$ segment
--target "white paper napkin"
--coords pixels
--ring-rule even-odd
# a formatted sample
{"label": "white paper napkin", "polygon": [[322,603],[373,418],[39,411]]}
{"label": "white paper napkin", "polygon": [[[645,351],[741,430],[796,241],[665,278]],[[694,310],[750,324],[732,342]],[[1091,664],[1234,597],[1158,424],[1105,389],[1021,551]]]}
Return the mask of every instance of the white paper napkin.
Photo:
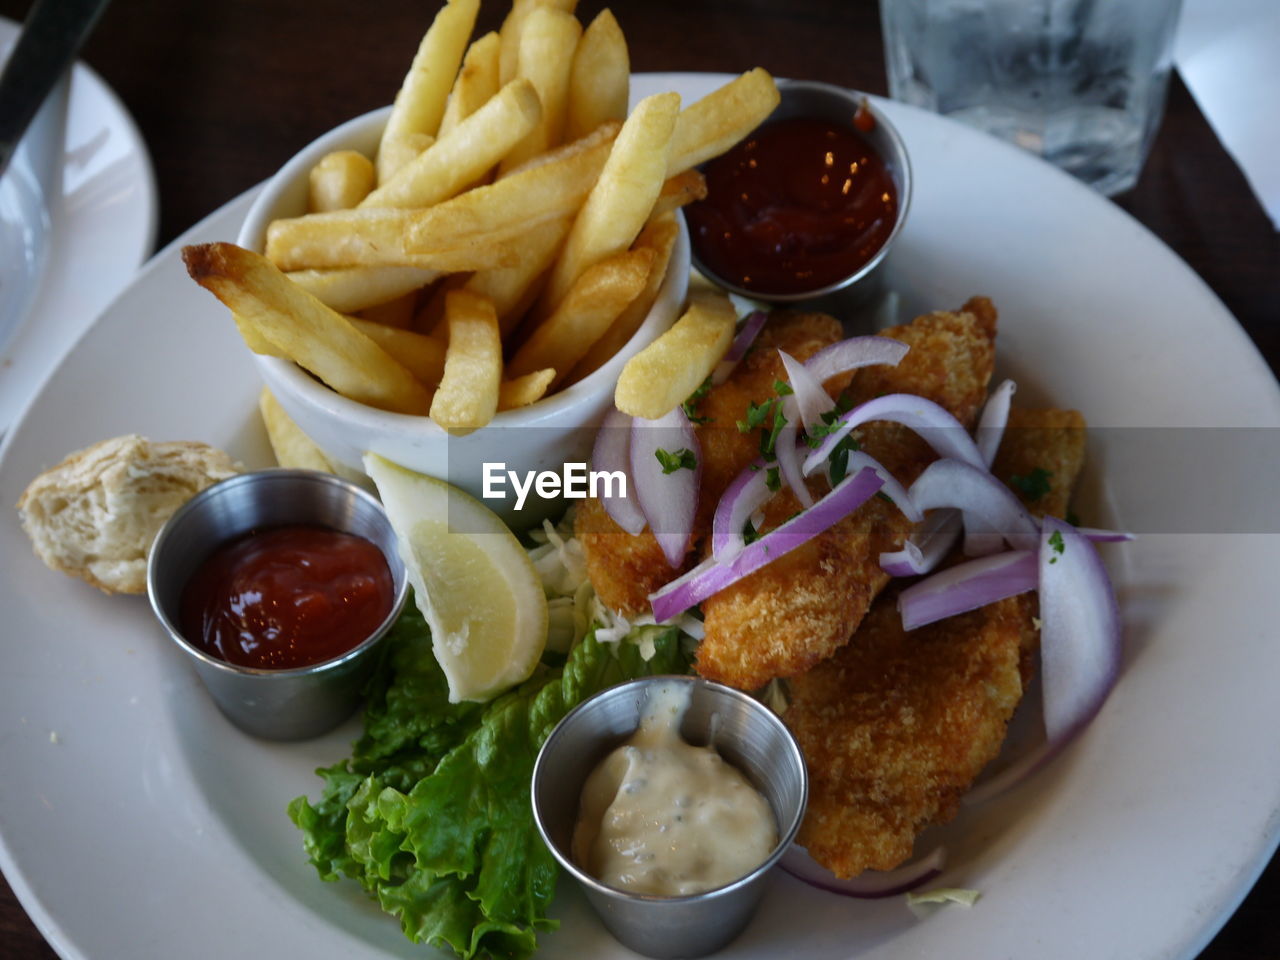
{"label": "white paper napkin", "polygon": [[1185,0],[1175,47],[1175,63],[1185,82],[1215,132],[1239,166],[1276,229],[1280,230],[1280,79],[1280,3],[1275,0]]}

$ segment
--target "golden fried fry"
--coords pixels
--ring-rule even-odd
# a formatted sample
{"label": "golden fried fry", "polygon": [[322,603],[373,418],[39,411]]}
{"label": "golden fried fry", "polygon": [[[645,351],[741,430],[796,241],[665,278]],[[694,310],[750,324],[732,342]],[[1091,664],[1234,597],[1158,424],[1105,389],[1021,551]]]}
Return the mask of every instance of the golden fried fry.
{"label": "golden fried fry", "polygon": [[446,297],[445,311],[449,327],[449,340],[442,379],[430,407],[431,418],[445,429],[472,429],[487,425],[497,410],[502,371],[502,350],[496,315],[492,303],[485,298],[464,290],[452,290]]}
{"label": "golden fried fry", "polygon": [[424,36],[410,68],[403,81],[381,139],[376,164],[379,184],[393,176],[403,158],[392,144],[403,142],[417,134],[436,135],[444,113],[446,101],[469,41],[479,7],[479,0],[448,0]]}
{"label": "golden fried fry", "polygon": [[499,78],[499,58],[500,38],[496,32],[490,32],[472,43],[465,54],[460,72],[449,95],[438,132],[438,137],[443,137],[464,119],[472,114],[500,89]]}
{"label": "golden fried fry", "polygon": [[492,167],[538,126],[543,113],[539,98],[531,81],[521,78],[510,83],[451,130],[437,139],[432,146],[404,165],[388,180],[367,196],[360,205],[366,208],[380,207],[401,208],[427,207],[454,196],[483,177]]}
{"label": "golden fried fry", "polygon": [[540,323],[511,360],[510,374],[517,376],[548,367],[565,372],[556,376],[561,380],[628,304],[643,290],[655,257],[654,250],[642,249],[622,253],[597,263],[585,272],[549,317]]}
{"label": "golden fried fry", "polygon": [[646,318],[661,289],[679,230],[674,214],[668,213],[650,221],[635,242],[633,249],[652,249],[656,255],[644,289],[624,310],[573,369],[566,382],[573,383],[592,373],[610,359],[633,337]]}
{"label": "golden fried fry", "polygon": [[569,231],[570,221],[566,218],[541,224],[525,234],[522,243],[523,259],[514,267],[477,271],[465,285],[470,291],[489,297],[494,303],[503,336],[509,336],[535,299],[540,289],[538,285],[553,261]]}
{"label": "golden fried fry", "polygon": [[530,405],[543,397],[557,374],[554,369],[547,368],[502,382],[499,389],[498,411],[504,411]]}
{"label": "golden fried fry", "polygon": [[417,292],[413,291],[393,300],[367,308],[360,312],[360,317],[377,325],[394,328],[407,328],[412,324],[417,304]]}
{"label": "golden fried fry", "polygon": [[518,70],[521,39],[525,22],[535,8],[546,7],[572,14],[576,10],[577,0],[513,0],[512,9],[500,27],[499,71],[500,83],[505,84],[516,77]]}
{"label": "golden fried fry", "polygon": [[297,425],[287,414],[269,389],[264,387],[259,396],[259,410],[277,463],[279,467],[316,470],[331,473],[335,472],[332,463],[324,453]]}
{"label": "golden fried fry", "polygon": [[694,296],[685,314],[669,329],[628,361],[619,378],[615,393],[615,404],[619,410],[632,416],[655,419],[663,416],[685,401],[703,382],[723,356],[733,338],[737,319],[736,311],[726,295]]}
{"label": "golden fried fry", "polygon": [[622,121],[626,118],[629,100],[630,62],[625,36],[612,12],[606,8],[597,15],[583,33],[574,55],[569,87],[566,138],[573,139],[583,136],[610,120]]}
{"label": "golden fried fry", "polygon": [[648,218],[666,177],[667,155],[680,103],[679,96],[672,92],[648,97],[635,107],[620,131],[605,165],[573,224],[560,256],[554,265],[538,306],[539,313],[544,316],[557,306],[585,270],[604,259],[628,249]]}
{"label": "golden fried fry", "polygon": [[297,270],[286,272],[289,278],[331,308],[340,313],[354,313],[398,299],[435,281],[440,276],[440,272],[414,267],[366,267]]}
{"label": "golden fried fry", "polygon": [[707,196],[707,187],[705,177],[697,170],[687,170],[666,180],[654,205],[650,218],[655,219],[671,213],[684,206],[703,199]]}
{"label": "golden fried fry", "polygon": [[375,174],[373,164],[363,154],[353,150],[342,150],[327,154],[312,169],[309,174],[308,212],[321,212],[356,207],[374,187]]}
{"label": "golden fried fry", "polygon": [[343,317],[297,286],[262,256],[225,242],[184,247],[182,253],[189,275],[216,296],[242,320],[257,327],[262,336],[345,397],[383,409],[410,414],[422,414],[429,408],[429,393],[413,375]]}
{"label": "golden fried fry", "polygon": [[[520,237],[534,226],[573,215],[592,188],[609,158],[612,139],[607,130],[589,136],[589,145],[571,144],[543,162],[532,163],[492,184],[476,188],[426,210],[412,213],[400,211],[359,211],[363,213],[397,213],[405,216],[408,235],[398,238],[410,255],[425,256],[478,246],[485,248]],[[485,269],[514,263],[493,263],[460,269]]]}
{"label": "golden fried fry", "polygon": [[421,253],[408,245],[408,237],[424,223],[437,224],[448,219],[442,211],[452,203],[462,201],[474,208],[476,190],[471,192],[425,211],[386,209],[360,209],[335,211],[273,221],[267,229],[266,256],[283,270],[360,266],[399,266],[454,272],[514,265],[519,262],[519,248],[508,244],[522,233],[521,224],[505,223],[506,230],[495,230],[487,236],[474,229],[475,219],[461,227],[455,218],[454,233],[446,238],[434,233],[437,241],[433,248]]}
{"label": "golden fried fry", "polygon": [[675,176],[723,153],[744,138],[771,114],[781,100],[772,77],[764,69],[756,68],[744,74],[683,110],[678,118],[672,138],[667,177]]}
{"label": "golden fried fry", "polygon": [[528,78],[533,84],[542,103],[542,112],[539,123],[504,158],[499,169],[500,175],[529,159],[561,144],[564,136],[570,74],[573,57],[582,29],[577,19],[570,13],[547,6],[541,6],[532,10],[526,18],[521,32],[517,76]]}
{"label": "golden fried fry", "polygon": [[353,325],[376,343],[427,387],[433,387],[440,382],[444,368],[446,352],[445,345],[438,339],[409,330],[390,326],[371,320],[359,318],[350,318]]}

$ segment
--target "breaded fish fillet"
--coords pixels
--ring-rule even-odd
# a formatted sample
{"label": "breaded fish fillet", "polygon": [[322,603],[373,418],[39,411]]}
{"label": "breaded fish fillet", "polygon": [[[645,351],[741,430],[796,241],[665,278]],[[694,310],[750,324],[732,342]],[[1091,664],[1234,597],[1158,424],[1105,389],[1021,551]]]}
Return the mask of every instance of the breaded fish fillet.
{"label": "breaded fish fillet", "polygon": [[[697,415],[705,421],[697,427],[702,459],[700,506],[696,530],[705,532],[722,493],[732,479],[758,456],[758,433],[743,434],[736,427],[737,421],[745,418],[749,404],[773,398],[775,381],[786,377],[777,349],[781,349],[802,361],[843,337],[838,321],[825,314],[773,314],[758,336],[755,345],[724,383],[712,389],[697,404]],[[690,566],[697,550],[691,549],[688,562],[680,569],[672,569],[650,530],[631,537],[610,518],[599,501],[591,497],[579,506],[575,521],[575,533],[583,545],[589,578],[602,602],[627,617],[650,611],[648,595]],[[835,377],[827,386],[837,394],[849,380]],[[700,537],[695,533],[694,546]]]}
{"label": "breaded fish fillet", "polygon": [[[838,875],[853,876],[867,869],[891,869],[910,857],[915,837],[927,826],[952,819],[961,798],[984,767],[999,753],[1009,720],[1022,694],[1039,638],[1032,621],[1038,607],[1034,594],[1023,594],[904,634],[893,589],[878,598],[849,644],[831,658],[790,682],[791,702],[783,718],[797,738],[808,763],[811,779],[808,812],[798,840],[816,860]],[[1026,411],[1015,408],[997,460],[997,475],[1007,481],[1012,476],[1029,476],[1036,467],[1052,472],[1051,489],[1035,497],[1018,490],[1032,512],[1064,513],[1083,458],[1083,420],[1078,413],[1052,410]]]}
{"label": "breaded fish fillet", "polygon": [[[774,678],[794,676],[816,665],[846,643],[889,578],[879,567],[879,553],[900,548],[913,526],[894,505],[875,497],[827,531],[703,602],[706,635],[698,650],[696,669],[703,676],[745,690],[754,690]],[[938,312],[883,332],[912,347],[897,367],[868,367],[856,373],[847,392],[856,404],[886,393],[913,393],[935,401],[970,428],[985,397],[994,362],[996,313],[989,300],[974,297],[957,313]],[[875,421],[854,432],[863,449],[886,466],[904,485],[909,485],[936,456],[927,444],[906,427]],[[792,492],[783,489],[765,508],[765,526],[775,526],[800,508]]]}

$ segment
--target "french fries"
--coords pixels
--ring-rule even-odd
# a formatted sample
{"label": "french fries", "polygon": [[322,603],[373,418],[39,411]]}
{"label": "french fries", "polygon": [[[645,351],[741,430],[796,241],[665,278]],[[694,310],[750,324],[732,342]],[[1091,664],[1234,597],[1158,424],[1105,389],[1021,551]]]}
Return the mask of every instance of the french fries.
{"label": "french fries", "polygon": [[593,265],[628,248],[637,236],[651,212],[666,177],[669,147],[680,104],[678,94],[666,93],[648,97],[637,106],[623,126],[604,167],[574,222],[562,253],[554,266],[540,302],[540,311],[546,314],[555,309],[584,271]]}
{"label": "french fries", "polygon": [[426,150],[400,168],[394,176],[363,199],[361,207],[417,208],[428,207],[453,196],[479,179],[538,127],[543,111],[539,95],[530,80],[519,78],[506,86],[447,133],[442,135]]}
{"label": "french fries", "polygon": [[439,271],[413,267],[361,267],[297,270],[286,273],[289,278],[335,311],[342,313],[354,313],[395,300],[422,288],[433,282],[441,276]]}
{"label": "french fries", "polygon": [[520,38],[517,76],[528,78],[533,84],[542,103],[542,115],[539,122],[501,162],[499,175],[558,144],[563,137],[567,112],[569,84],[573,55],[582,32],[581,26],[573,14],[548,6],[537,6],[525,18]]}
{"label": "french fries", "polygon": [[264,387],[259,396],[259,410],[277,463],[280,467],[316,470],[330,473],[334,472],[332,463],[319,447],[308,437],[286,413],[270,390]]}
{"label": "french fries", "polygon": [[438,14],[422,40],[416,55],[398,93],[380,142],[376,164],[379,183],[386,182],[406,159],[403,150],[396,148],[417,135],[436,136],[444,113],[447,99],[467,47],[479,8],[479,0],[450,0]]}
{"label": "french fries", "polygon": [[499,70],[500,38],[496,32],[490,32],[472,43],[464,57],[462,67],[450,93],[439,129],[439,136],[443,137],[464,119],[476,111],[500,89]]}
{"label": "french fries", "polygon": [[547,367],[558,369],[557,380],[562,380],[596,340],[600,338],[625,307],[639,295],[652,268],[655,254],[653,250],[639,249],[621,253],[595,264],[584,272],[550,317],[539,324],[511,361],[509,372],[517,376]]}
{"label": "french fries", "polygon": [[[344,150],[325,155],[310,171],[306,212],[270,223],[261,256],[221,243],[184,250],[189,273],[228,305],[245,342],[255,352],[293,360],[349,399],[396,412],[430,415],[448,430],[475,430],[500,411],[524,407],[598,369],[635,335],[661,292],[678,235],[677,210],[706,196],[706,181],[695,167],[747,135],[777,105],[777,91],[767,72],[754,69],[684,110],[674,92],[647,97],[628,115],[630,67],[626,39],[613,13],[604,9],[582,30],[574,0],[515,0],[499,31],[472,39],[481,0],[444,0],[409,66],[373,155]],[[700,384],[732,324],[731,307],[699,298],[675,327],[629,363],[617,393],[619,406],[649,417],[670,408]],[[264,395],[262,413],[285,458],[301,463],[311,456],[275,402]]]}
{"label": "french fries", "polygon": [[780,102],[780,96],[772,77],[763,69],[756,67],[683,110],[678,118],[672,138],[667,176],[675,176],[723,153],[746,136],[768,117]]}
{"label": "french fries", "polygon": [[323,212],[354,207],[364,199],[373,188],[375,179],[374,167],[370,160],[362,154],[353,150],[344,150],[331,153],[322,158],[309,173],[308,212]]}
{"label": "french fries", "polygon": [[530,405],[543,397],[557,374],[554,369],[543,369],[500,383],[498,406],[500,412]]}
{"label": "french fries", "polygon": [[566,138],[575,139],[585,135],[608,121],[622,121],[626,119],[629,97],[630,62],[625,37],[614,15],[606,7],[583,32],[574,55],[569,87]]}
{"label": "french fries", "polygon": [[487,424],[497,410],[502,370],[502,352],[496,314],[490,300],[465,290],[454,290],[446,296],[445,313],[449,331],[449,340],[441,382],[430,407],[431,418],[440,426],[452,430],[473,429]]}
{"label": "french fries", "polygon": [[736,311],[727,296],[720,294],[701,294],[694,297],[686,313],[668,330],[628,361],[619,378],[615,392],[615,405],[619,410],[632,416],[655,419],[663,416],[685,401],[706,379],[732,342],[737,319]]}
{"label": "french fries", "polygon": [[390,411],[409,414],[425,414],[430,408],[430,393],[412,374],[348,321],[290,281],[264,257],[228,243],[213,243],[185,247],[181,253],[190,276],[220,299],[244,323],[253,325],[261,336],[340,393],[359,402]]}
{"label": "french fries", "polygon": [[679,230],[674,214],[666,213],[653,218],[637,238],[634,247],[638,249],[651,249],[654,253],[654,261],[643,290],[610,325],[605,334],[591,346],[569,375],[567,383],[574,383],[593,372],[615,355],[637,332],[647,316],[661,289]]}

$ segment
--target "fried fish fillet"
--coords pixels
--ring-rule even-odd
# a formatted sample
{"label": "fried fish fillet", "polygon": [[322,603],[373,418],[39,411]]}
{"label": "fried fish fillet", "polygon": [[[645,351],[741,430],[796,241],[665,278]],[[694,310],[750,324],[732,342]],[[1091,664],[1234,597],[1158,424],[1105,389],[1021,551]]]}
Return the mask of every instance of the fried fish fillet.
{"label": "fried fish fillet", "polygon": [[[705,531],[723,491],[736,475],[758,456],[758,437],[755,431],[746,435],[737,429],[736,422],[745,418],[749,404],[773,398],[775,381],[786,377],[777,349],[781,349],[802,361],[843,337],[838,320],[823,314],[776,314],[772,315],[750,351],[724,383],[710,390],[698,403],[697,415],[705,421],[697,427],[702,463],[699,515],[695,530]],[[610,518],[598,500],[591,497],[578,506],[574,532],[583,545],[588,575],[602,602],[627,617],[650,611],[648,595],[686,570],[696,552],[691,549],[685,566],[673,570],[650,530],[631,537]],[[849,380],[836,377],[826,385],[834,396]]]}
{"label": "fried fish fillet", "polygon": [[[845,644],[889,579],[878,564],[879,553],[899,548],[913,527],[896,506],[876,497],[826,531],[703,602],[706,635],[698,650],[696,669],[702,676],[750,691],[777,677],[790,677],[809,669]],[[882,333],[911,345],[898,367],[868,367],[856,373],[847,392],[856,405],[886,393],[912,393],[935,401],[970,429],[985,397],[994,362],[996,311],[987,298],[973,298],[958,312],[937,312]],[[894,423],[873,422],[854,432],[862,448],[882,463],[906,486],[937,456],[915,433]],[[765,526],[775,526],[801,507],[789,490],[783,490],[765,506]]]}
{"label": "fried fish fillet", "polygon": [[[791,702],[783,718],[796,736],[808,763],[811,783],[807,816],[798,838],[814,858],[839,876],[853,876],[866,869],[889,870],[910,857],[916,836],[928,825],[946,822],[956,814],[961,796],[1000,749],[1010,717],[1020,700],[1038,642],[1033,620],[1038,605],[1032,593],[1015,597],[905,633],[896,606],[896,589],[877,599],[851,641],[828,660],[790,681]],[[1084,419],[1072,411],[1014,409],[995,467],[1002,480],[1029,476],[1038,468],[1051,474],[1049,490],[1029,493],[1018,484],[1012,485],[1032,512],[1064,513],[1083,459]]]}

